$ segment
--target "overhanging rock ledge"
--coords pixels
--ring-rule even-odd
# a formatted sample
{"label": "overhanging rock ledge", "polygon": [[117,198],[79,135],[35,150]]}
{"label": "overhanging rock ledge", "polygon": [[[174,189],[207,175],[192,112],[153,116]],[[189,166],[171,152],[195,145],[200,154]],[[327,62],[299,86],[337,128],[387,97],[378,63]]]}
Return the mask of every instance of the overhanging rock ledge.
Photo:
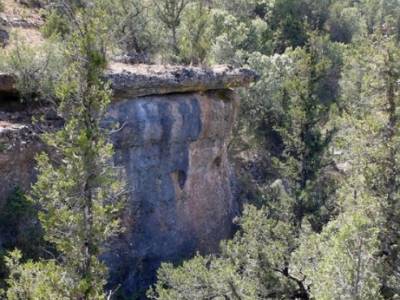
{"label": "overhanging rock ledge", "polygon": [[[127,183],[129,194],[122,220],[126,229],[124,233],[110,242],[110,250],[103,257],[110,270],[110,286],[121,284],[120,292],[129,299],[135,295],[143,296],[145,290],[156,280],[156,271],[162,261],[178,262],[199,252],[208,253],[216,251],[221,240],[231,237],[232,231],[232,220],[238,212],[238,206],[234,198],[231,185],[232,174],[228,154],[228,150],[239,100],[232,88],[248,85],[258,78],[252,70],[220,66],[209,68],[179,66],[127,65],[117,63],[110,66],[105,76],[110,80],[114,97],[104,122],[106,124],[119,124],[121,128],[111,135],[115,151],[115,162]],[[34,156],[42,147],[39,140],[26,141],[26,133],[35,128],[29,124],[14,124],[12,120],[2,120],[1,116],[7,116],[0,108],[0,124],[4,124],[4,130],[0,130],[0,142],[11,145],[0,152],[0,210],[5,201],[6,196],[16,185],[27,191],[35,179]],[[0,81],[0,96],[14,93],[15,86],[11,77],[4,75]]]}
{"label": "overhanging rock ledge", "polygon": [[254,71],[244,68],[235,68],[225,65],[220,65],[212,67],[205,67],[158,65],[129,65],[118,63],[112,63],[109,68],[106,77],[110,81],[116,99],[130,98],[149,95],[161,95],[173,93],[192,92],[197,92],[211,90],[217,90],[241,87],[245,87],[258,79],[258,75]]}

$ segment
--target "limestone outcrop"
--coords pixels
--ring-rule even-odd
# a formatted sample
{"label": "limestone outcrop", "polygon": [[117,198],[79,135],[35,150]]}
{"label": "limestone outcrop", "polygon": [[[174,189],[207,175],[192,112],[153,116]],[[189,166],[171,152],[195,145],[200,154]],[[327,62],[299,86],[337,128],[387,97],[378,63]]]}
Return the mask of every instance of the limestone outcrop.
{"label": "limestone outcrop", "polygon": [[173,93],[194,92],[227,89],[247,86],[258,78],[257,74],[251,70],[243,68],[234,68],[225,65],[221,65],[211,68],[187,66],[171,66],[149,65],[128,65],[119,63],[115,63],[110,66],[106,76],[110,80],[114,94],[115,99],[125,99],[148,95],[161,95]]}
{"label": "limestone outcrop", "polygon": [[[103,257],[110,269],[110,284],[122,283],[121,292],[127,296],[141,295],[155,279],[157,269],[162,261],[177,262],[198,252],[207,253],[216,251],[221,240],[229,237],[232,232],[232,221],[238,210],[231,188],[231,172],[227,150],[230,141],[239,101],[232,87],[246,86],[257,78],[256,74],[246,69],[236,69],[224,66],[213,68],[150,66],[139,65],[135,67],[116,64],[111,67],[106,76],[111,82],[115,98],[104,121],[105,125],[118,123],[120,127],[112,135],[115,151],[115,164],[123,170],[129,193],[129,197],[123,217],[125,232],[110,243],[110,251]],[[11,151],[6,151],[0,159],[0,187],[4,184],[4,174],[23,163],[23,170],[33,168],[23,160],[33,163],[32,148],[25,157],[21,150],[16,159]],[[14,183],[29,189],[29,184],[23,181]]]}

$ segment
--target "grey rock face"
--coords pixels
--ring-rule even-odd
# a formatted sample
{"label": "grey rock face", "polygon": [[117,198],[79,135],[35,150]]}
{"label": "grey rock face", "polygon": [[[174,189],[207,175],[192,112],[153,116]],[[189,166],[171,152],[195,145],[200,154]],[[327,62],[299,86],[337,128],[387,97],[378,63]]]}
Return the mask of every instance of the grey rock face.
{"label": "grey rock face", "polygon": [[[105,125],[119,123],[120,127],[112,136],[115,147],[115,162],[122,170],[129,189],[129,195],[123,218],[123,224],[126,230],[120,237],[110,242],[110,250],[103,258],[110,268],[110,286],[122,282],[121,292],[130,297],[143,296],[145,291],[156,278],[156,271],[162,261],[178,262],[182,259],[193,255],[198,251],[205,253],[216,251],[221,240],[230,237],[232,229],[232,220],[238,210],[231,191],[230,168],[227,151],[238,103],[235,93],[229,87],[246,86],[257,78],[254,72],[244,69],[235,69],[224,66],[208,69],[189,67],[141,66],[133,67],[114,63],[106,76],[111,80],[115,97],[105,121]],[[43,148],[36,140],[23,147],[30,138],[23,136],[23,128],[14,129],[7,118],[0,119],[0,132],[3,125],[4,144],[11,145],[10,141],[14,139],[6,132],[12,132],[17,142],[0,153],[0,208],[11,186],[19,185],[27,191],[34,177],[34,155]],[[0,98],[13,92],[15,83],[13,77],[6,74],[0,74]]]}
{"label": "grey rock face", "polygon": [[[127,230],[117,241],[113,241],[112,250],[105,258],[111,269],[111,277],[114,282],[123,282],[123,290],[127,295],[140,294],[155,280],[156,270],[162,261],[178,261],[199,251],[206,253],[214,251],[218,248],[219,241],[230,236],[232,228],[232,219],[237,211],[230,187],[229,164],[227,154],[227,143],[229,143],[237,103],[233,94],[227,91],[224,96],[220,93],[210,92],[203,94],[195,93],[142,97],[113,104],[107,121],[120,123],[122,128],[114,137],[117,165],[124,167],[130,192],[129,202],[124,218],[124,224]],[[231,101],[224,100],[227,92]]]}

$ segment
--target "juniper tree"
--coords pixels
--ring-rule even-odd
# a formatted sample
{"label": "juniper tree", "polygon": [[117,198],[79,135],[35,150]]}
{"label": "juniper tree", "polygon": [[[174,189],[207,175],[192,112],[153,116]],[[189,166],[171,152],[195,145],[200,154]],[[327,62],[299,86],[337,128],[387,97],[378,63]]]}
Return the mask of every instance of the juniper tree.
{"label": "juniper tree", "polygon": [[376,267],[381,262],[378,256],[379,248],[378,234],[379,230],[376,212],[378,208],[376,200],[364,190],[359,189],[357,194],[352,192],[354,188],[360,188],[360,184],[355,184],[358,179],[354,178],[342,190],[341,200],[345,211],[337,218],[327,224],[319,234],[304,235],[299,248],[293,255],[293,266],[292,273],[296,276],[302,275],[310,289],[310,294],[313,299],[327,300],[332,299],[376,300],[381,299],[379,279]]}
{"label": "juniper tree", "polygon": [[[68,66],[57,88],[57,94],[59,101],[58,112],[65,122],[63,128],[57,132],[44,134],[43,139],[51,151],[38,155],[37,160],[38,180],[33,187],[32,196],[33,201],[37,201],[41,208],[39,216],[44,232],[45,239],[56,247],[58,257],[54,260],[39,262],[33,269],[39,269],[38,274],[44,276],[61,269],[64,273],[62,277],[68,282],[68,289],[62,286],[54,289],[60,293],[56,299],[105,299],[104,287],[107,276],[106,268],[98,256],[103,253],[106,241],[121,230],[119,215],[122,204],[123,187],[116,171],[112,166],[113,149],[107,131],[103,129],[101,123],[110,102],[110,89],[102,77],[106,62],[104,43],[104,35],[106,31],[102,24],[102,12],[94,3],[90,6],[77,9],[71,19],[72,32],[68,39],[65,53]],[[35,293],[40,289],[33,280],[27,288],[27,282],[22,281],[24,273],[33,270],[29,262],[21,268],[19,274],[13,274],[9,281],[10,286],[8,294],[12,299],[36,299]],[[27,291],[21,294],[22,287]]]}
{"label": "juniper tree", "polygon": [[342,97],[347,100],[343,105],[344,110],[338,121],[344,127],[336,142],[336,147],[343,151],[340,161],[347,165],[346,177],[338,199],[342,213],[325,227],[320,235],[308,236],[300,248],[299,264],[308,277],[309,282],[313,282],[311,292],[314,297],[320,299],[333,299],[337,294],[344,298],[353,299],[395,299],[400,292],[399,287],[400,280],[399,231],[400,225],[399,170],[399,145],[398,116],[399,94],[398,82],[399,78],[399,63],[400,54],[395,37],[391,35],[383,36],[378,33],[361,42],[357,46],[347,51],[346,64],[341,81]]}
{"label": "juniper tree", "polygon": [[368,128],[370,133],[369,140],[369,149],[366,153],[366,164],[364,168],[364,174],[370,194],[376,197],[379,204],[381,221],[379,225],[379,235],[382,263],[380,267],[382,293],[385,298],[391,299],[396,295],[400,294],[400,233],[400,185],[399,181],[400,171],[399,159],[400,155],[399,133],[399,117],[398,113],[400,102],[400,91],[399,87],[400,73],[400,53],[395,36],[380,36],[373,47],[368,47],[368,53],[373,60],[367,62],[367,72],[363,78],[364,82],[362,92],[364,99],[370,98],[369,104],[373,106],[374,118],[367,113],[367,119],[372,120],[364,125],[364,129]]}

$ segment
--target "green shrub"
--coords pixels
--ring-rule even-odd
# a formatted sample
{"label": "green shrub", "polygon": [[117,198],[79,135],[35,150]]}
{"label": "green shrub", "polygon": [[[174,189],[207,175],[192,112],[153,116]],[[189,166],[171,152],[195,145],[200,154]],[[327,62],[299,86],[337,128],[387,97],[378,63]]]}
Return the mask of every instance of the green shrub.
{"label": "green shrub", "polygon": [[0,253],[0,285],[4,285],[4,282],[1,282],[6,276],[7,272],[4,259],[4,255],[9,251],[13,250],[16,248],[20,249],[24,254],[25,258],[36,258],[40,256],[40,252],[45,243],[42,237],[42,232],[39,223],[36,209],[32,202],[26,198],[22,190],[17,186],[9,196],[0,211],[0,235],[2,239],[2,248]]}
{"label": "green shrub", "polygon": [[63,67],[63,57],[60,50],[60,46],[56,43],[50,40],[44,44],[31,46],[14,34],[11,42],[16,46],[6,53],[0,54],[0,71],[8,72],[16,75],[17,79],[17,88],[21,96],[21,101],[25,101],[29,102],[35,100],[51,100],[55,98],[55,84],[60,77]]}
{"label": "green shrub", "polygon": [[153,12],[154,8],[149,0],[117,0],[113,1],[103,1],[101,5],[104,13],[102,20],[103,24],[108,28],[109,34],[108,49],[112,55],[123,61],[131,63],[146,63],[150,62],[154,55],[160,50],[161,42],[161,31],[154,17]]}
{"label": "green shrub", "polygon": [[27,253],[34,256],[34,254],[38,252],[38,246],[41,242],[41,232],[37,216],[37,211],[32,202],[27,199],[21,189],[18,186],[10,195],[7,199],[5,204],[2,208],[0,214],[0,231],[3,241],[3,247],[6,249],[13,249],[16,247]]}
{"label": "green shrub", "polygon": [[48,12],[45,18],[46,20],[45,24],[41,27],[41,31],[43,35],[45,38],[49,38],[55,35],[59,35],[62,37],[66,36],[69,32],[70,31],[68,21],[61,15],[56,11],[54,10]]}
{"label": "green shrub", "polygon": [[0,0],[0,12],[3,12],[4,10],[4,5],[2,1]]}
{"label": "green shrub", "polygon": [[199,2],[188,5],[184,13],[183,13],[181,25],[179,29],[180,37],[178,42],[179,52],[182,62],[186,64],[201,64],[206,62],[207,56],[211,47],[212,34],[210,25],[211,21],[211,16],[210,11],[203,3]]}
{"label": "green shrub", "polygon": [[5,260],[7,267],[10,271],[10,275],[7,281],[7,290],[2,299],[16,300],[21,299],[34,299],[38,300],[57,299],[76,299],[70,294],[74,289],[73,282],[66,269],[59,265],[57,263],[54,259],[46,261],[34,261],[30,260],[25,263],[22,259],[22,254],[18,249],[8,254]]}

